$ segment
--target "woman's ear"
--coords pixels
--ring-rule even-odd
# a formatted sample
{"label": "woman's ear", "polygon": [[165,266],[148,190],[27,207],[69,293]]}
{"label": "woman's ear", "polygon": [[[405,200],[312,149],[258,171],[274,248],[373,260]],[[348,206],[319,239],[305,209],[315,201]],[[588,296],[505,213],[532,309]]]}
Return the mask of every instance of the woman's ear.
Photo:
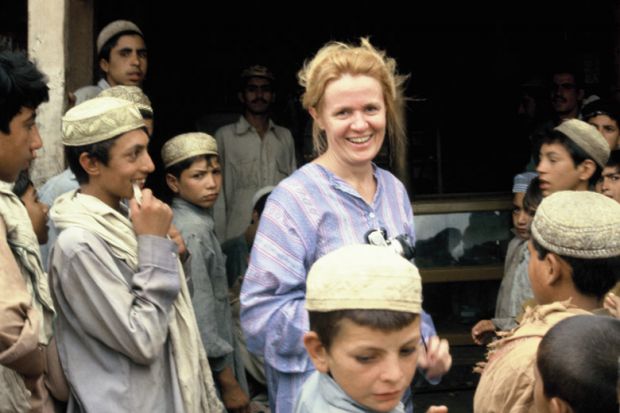
{"label": "woman's ear", "polygon": [[178,194],[179,190],[179,183],[177,177],[167,172],[166,177],[166,182],[168,186],[173,193]]}
{"label": "woman's ear", "polygon": [[304,345],[316,369],[320,372],[326,374],[329,370],[329,366],[327,350],[325,348],[316,332],[310,331],[305,333],[303,341],[304,341]]}
{"label": "woman's ear", "polygon": [[91,156],[86,152],[82,152],[79,157],[79,164],[89,176],[96,176],[100,174],[100,168],[101,162],[96,158]]}
{"label": "woman's ear", "polygon": [[308,110],[314,121],[319,127],[322,131],[323,130],[325,129],[322,121],[315,107],[310,107],[309,110]]}

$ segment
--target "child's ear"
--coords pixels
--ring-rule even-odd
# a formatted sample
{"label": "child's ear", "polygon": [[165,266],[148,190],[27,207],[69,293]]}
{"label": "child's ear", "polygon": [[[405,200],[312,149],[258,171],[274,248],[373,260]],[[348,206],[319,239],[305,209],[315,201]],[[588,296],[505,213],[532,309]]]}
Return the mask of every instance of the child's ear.
{"label": "child's ear", "polygon": [[167,172],[166,177],[166,183],[173,193],[177,194],[179,191],[179,183],[177,177]]}
{"label": "child's ear", "polygon": [[327,373],[329,370],[329,366],[327,352],[316,332],[310,331],[305,333],[303,341],[304,341],[304,345],[315,367],[319,372],[323,373]]}
{"label": "child's ear", "polygon": [[89,176],[96,176],[100,174],[100,162],[98,159],[91,156],[86,152],[82,152],[79,157],[79,164]]}
{"label": "child's ear", "polygon": [[556,284],[562,277],[564,270],[565,263],[555,254],[550,252],[545,256],[545,270],[543,275],[545,284],[550,286]]}
{"label": "child's ear", "polygon": [[257,211],[255,210],[253,210],[252,213],[252,221],[250,221],[254,224],[257,224],[260,218]]}
{"label": "child's ear", "polygon": [[577,168],[579,172],[579,179],[582,181],[588,181],[596,171],[596,165],[594,161],[590,159],[586,159],[580,163]]}

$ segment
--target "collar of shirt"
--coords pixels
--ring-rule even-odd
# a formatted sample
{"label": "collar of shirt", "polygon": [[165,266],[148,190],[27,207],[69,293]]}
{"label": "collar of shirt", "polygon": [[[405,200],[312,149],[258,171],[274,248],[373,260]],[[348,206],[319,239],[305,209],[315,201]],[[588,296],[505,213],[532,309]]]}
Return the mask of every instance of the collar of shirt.
{"label": "collar of shirt", "polygon": [[[241,115],[238,121],[235,125],[235,133],[238,135],[242,135],[248,133],[249,130],[255,131],[255,129],[247,120],[243,115]],[[269,122],[268,130],[273,130],[275,126],[275,125],[270,117]]]}

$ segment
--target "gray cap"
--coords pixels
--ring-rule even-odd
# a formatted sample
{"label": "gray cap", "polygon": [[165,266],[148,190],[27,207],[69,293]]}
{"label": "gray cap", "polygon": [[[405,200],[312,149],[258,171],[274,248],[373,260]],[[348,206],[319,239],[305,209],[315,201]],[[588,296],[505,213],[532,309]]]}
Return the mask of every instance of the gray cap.
{"label": "gray cap", "polygon": [[559,255],[587,259],[604,258],[620,256],[620,203],[600,194],[587,191],[559,191],[543,199],[536,212],[531,228],[533,238],[546,249]]}
{"label": "gray cap", "polygon": [[563,122],[553,130],[561,132],[569,138],[589,156],[593,160],[602,168],[604,168],[608,160],[610,153],[609,145],[605,139],[595,127],[587,123],[577,119],[571,119]]}

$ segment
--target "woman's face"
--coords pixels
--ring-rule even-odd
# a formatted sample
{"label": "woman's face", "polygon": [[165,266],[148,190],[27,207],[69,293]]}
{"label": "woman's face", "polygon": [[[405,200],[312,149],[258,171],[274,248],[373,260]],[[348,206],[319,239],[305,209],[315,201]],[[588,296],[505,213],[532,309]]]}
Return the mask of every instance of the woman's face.
{"label": "woman's face", "polygon": [[386,111],[382,87],[378,81],[372,77],[364,75],[345,75],[329,83],[325,90],[319,112],[311,109],[311,114],[319,126],[325,133],[327,140],[327,150],[325,155],[336,161],[338,166],[350,168],[369,165],[381,148],[384,140],[386,127]]}

